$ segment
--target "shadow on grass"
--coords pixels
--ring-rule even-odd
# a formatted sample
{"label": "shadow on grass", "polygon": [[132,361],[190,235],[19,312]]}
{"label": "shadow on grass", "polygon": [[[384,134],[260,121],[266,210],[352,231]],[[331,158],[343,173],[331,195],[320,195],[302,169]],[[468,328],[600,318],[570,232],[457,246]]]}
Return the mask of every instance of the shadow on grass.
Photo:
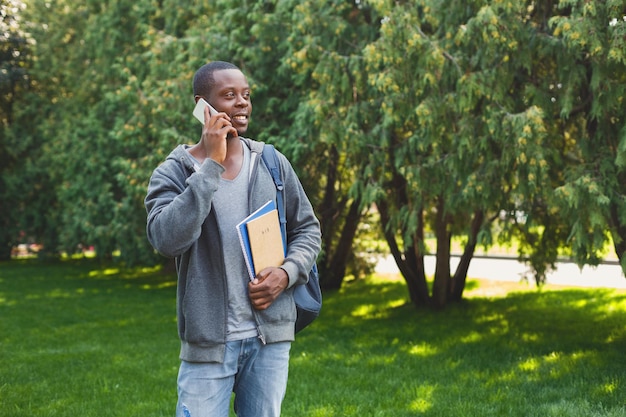
{"label": "shadow on grass", "polygon": [[[14,260],[10,262],[0,263],[0,284],[4,290],[4,298],[0,298],[0,304],[12,305],[27,299],[51,297],[51,298],[75,296],[84,292],[96,293],[101,291],[110,292],[121,287],[137,286],[143,289],[162,289],[176,286],[176,277],[171,274],[160,274],[160,267],[121,268],[117,266],[104,266],[91,259],[74,260],[50,262],[35,260]],[[28,293],[24,294],[20,292],[24,287],[28,287]],[[99,281],[107,280],[110,284],[104,286]],[[24,280],[29,281],[28,285],[24,285]]]}
{"label": "shadow on grass", "polygon": [[[503,297],[470,298],[443,311],[416,310],[408,303],[405,283],[397,281],[372,282],[358,281],[345,286],[341,292],[326,294],[322,316],[298,336],[292,348],[289,389],[283,408],[283,417],[406,416],[574,416],[626,416],[626,363],[623,352],[626,348],[626,294],[612,290],[590,289],[510,293]],[[4,365],[0,370],[0,415],[78,415],[99,417],[123,415],[167,416],[172,414],[178,358],[175,317],[175,276],[148,269],[122,270],[103,267],[92,261],[74,261],[52,264],[32,262],[0,264],[0,360]],[[470,280],[468,289],[481,285]]]}
{"label": "shadow on grass", "polygon": [[326,295],[323,314],[310,330],[305,330],[294,347],[292,384],[312,375],[326,376],[329,401],[322,406],[306,401],[307,394],[293,387],[296,411],[312,416],[370,415],[391,416],[554,416],[626,415],[626,362],[623,358],[626,344],[626,294],[599,289],[520,292],[497,298],[470,298],[443,311],[417,310],[407,302],[406,288],[403,282],[370,283],[356,282],[338,293]]}
{"label": "shadow on grass", "polygon": [[28,415],[33,416],[71,416],[75,415],[99,417],[130,415],[171,416],[175,402],[175,383],[178,361],[178,346],[175,323],[175,294],[173,278],[148,269],[119,270],[104,268],[93,260],[68,261],[51,263],[29,260],[0,264],[0,360],[0,416]]}

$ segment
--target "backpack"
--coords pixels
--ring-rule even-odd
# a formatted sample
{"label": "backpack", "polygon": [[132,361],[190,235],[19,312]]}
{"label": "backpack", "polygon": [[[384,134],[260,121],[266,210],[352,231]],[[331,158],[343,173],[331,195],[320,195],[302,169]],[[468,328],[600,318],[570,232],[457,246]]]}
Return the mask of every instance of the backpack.
{"label": "backpack", "polygon": [[[319,316],[322,303],[322,297],[317,266],[315,263],[309,273],[308,282],[305,284],[295,286],[293,294],[297,312],[297,319],[295,325],[295,332],[297,333],[313,322]],[[280,167],[274,146],[266,143],[261,157],[272,176],[277,190],[277,208],[280,224],[282,237],[286,248],[286,219],[284,201],[284,186],[281,176]]]}

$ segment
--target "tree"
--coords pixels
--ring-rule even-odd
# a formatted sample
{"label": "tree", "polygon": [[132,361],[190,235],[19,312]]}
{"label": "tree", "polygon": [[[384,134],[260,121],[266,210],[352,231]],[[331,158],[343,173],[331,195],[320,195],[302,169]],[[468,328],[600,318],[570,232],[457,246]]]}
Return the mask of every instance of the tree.
{"label": "tree", "polygon": [[[22,129],[29,145],[19,145],[26,168],[19,177],[31,179],[37,193],[20,195],[20,225],[52,252],[72,252],[85,246],[94,246],[99,257],[108,259],[118,249],[122,259],[132,264],[154,262],[156,258],[145,238],[145,211],[142,202],[149,173],[164,156],[161,149],[185,137],[185,130],[191,130],[186,117],[187,111],[179,94],[182,90],[192,106],[193,101],[187,87],[179,84],[190,79],[189,70],[177,65],[189,58],[189,51],[176,55],[185,40],[175,44],[167,30],[177,33],[190,17],[191,11],[203,16],[203,6],[191,4],[189,8],[173,7],[167,17],[163,16],[159,5],[149,1],[131,2],[121,0],[102,3],[87,2],[55,3],[31,1],[27,10],[35,45],[36,61],[31,74],[37,87],[24,103],[23,117],[13,128]],[[29,126],[26,119],[36,113],[39,123]],[[196,48],[201,38],[191,44]]]}
{"label": "tree", "polygon": [[15,185],[9,177],[14,171],[18,163],[14,150],[9,144],[8,135],[10,135],[9,128],[13,122],[17,97],[29,89],[28,69],[30,60],[29,39],[22,26],[21,15],[24,5],[21,1],[13,0],[2,0],[0,4],[0,163],[0,260],[10,259],[12,248],[17,241],[19,234],[19,230],[16,226],[15,201],[11,198],[14,192]]}
{"label": "tree", "polygon": [[556,120],[563,127],[561,133],[566,141],[574,145],[567,154],[567,162],[562,185],[556,189],[556,200],[569,224],[567,240],[571,247],[573,257],[581,266],[585,264],[597,265],[602,259],[602,250],[611,239],[616,253],[622,265],[622,270],[626,272],[626,117],[626,1],[613,1],[604,2],[560,1],[557,10],[549,21],[554,31],[552,41],[557,62],[555,80],[559,87],[554,93]]}
{"label": "tree", "polygon": [[[439,1],[435,0],[371,1],[264,1],[224,0],[186,3],[116,0],[103,2],[30,0],[23,14],[32,42],[32,62],[12,62],[14,70],[29,69],[28,87],[20,95],[3,94],[4,103],[16,103],[7,122],[0,155],[9,162],[2,175],[2,202],[12,202],[4,239],[5,251],[20,229],[56,253],[94,244],[99,256],[106,259],[118,250],[126,263],[152,263],[158,260],[145,238],[143,199],[149,175],[176,143],[195,143],[201,127],[192,120],[191,79],[196,68],[209,60],[230,60],[242,67],[253,85],[255,106],[250,136],[273,143],[293,162],[321,218],[324,241],[319,263],[324,288],[340,288],[347,273],[358,275],[372,213],[380,217],[384,236],[409,287],[412,302],[439,307],[462,298],[468,268],[477,245],[489,246],[496,238],[520,241],[520,256],[532,265],[539,283],[559,255],[570,254],[581,264],[598,262],[609,232],[621,260],[624,252],[623,174],[626,131],[623,118],[624,66],[624,2],[613,0],[601,4],[581,1],[514,2],[505,0]],[[437,257],[433,291],[429,292],[423,256],[433,250]],[[458,268],[450,270],[451,240],[460,236],[465,243]],[[429,235],[436,238],[436,247],[426,245]]]}
{"label": "tree", "polygon": [[[623,264],[624,236],[623,143],[624,131],[624,2],[597,3],[578,1],[516,3],[503,1],[452,2],[441,8],[438,2],[417,1],[391,6],[379,1],[380,12],[386,16],[381,39],[368,50],[374,82],[387,97],[385,135],[388,141],[378,154],[379,180],[371,187],[380,194],[377,199],[390,245],[416,304],[430,303],[423,274],[424,229],[432,230],[437,239],[437,261],[432,301],[438,306],[458,298],[477,238],[487,245],[492,240],[488,222],[499,217],[500,237],[520,240],[520,256],[534,267],[537,283],[543,283],[546,273],[561,253],[570,253],[580,265],[598,263],[609,230]],[[449,275],[449,241],[464,225],[468,242],[455,275]]]}
{"label": "tree", "polygon": [[281,146],[292,156],[292,162],[298,166],[305,186],[312,198],[322,226],[323,250],[319,260],[321,283],[324,289],[340,289],[347,271],[359,277],[359,259],[367,249],[360,245],[368,230],[359,228],[366,219],[369,207],[355,186],[355,179],[368,175],[364,162],[369,156],[369,150],[358,144],[371,132],[376,114],[375,110],[379,103],[371,94],[361,53],[362,48],[378,36],[379,20],[373,9],[361,2],[336,1],[329,5],[326,1],[302,1],[294,8],[288,42],[289,48],[283,59],[283,65],[289,72],[299,94],[299,102],[295,112],[293,128],[286,134]]}
{"label": "tree", "polygon": [[[297,107],[308,92],[304,89],[294,90],[294,72],[288,62],[291,52],[287,38],[295,21],[291,15],[299,2],[253,2],[219,1],[210,5],[197,1],[182,7],[172,4],[167,15],[161,12],[162,4],[118,0],[102,3],[85,2],[72,4],[32,1],[29,10],[32,21],[47,23],[33,25],[32,32],[37,42],[38,57],[34,72],[41,89],[37,91],[38,104],[26,106],[27,111],[46,108],[46,116],[41,124],[32,128],[27,136],[44,138],[23,151],[35,164],[21,176],[33,178],[44,193],[23,197],[21,222],[52,251],[71,251],[93,244],[99,257],[107,258],[118,248],[121,258],[129,263],[155,262],[154,254],[145,240],[145,214],[142,202],[150,172],[176,144],[196,142],[200,127],[188,121],[193,101],[190,88],[193,71],[208,60],[220,59],[233,61],[249,74],[254,87],[255,119],[251,135],[259,125],[258,139],[272,141],[291,158],[314,202],[323,194],[315,161],[316,141],[292,128],[301,115]],[[333,257],[330,251],[325,252],[332,261],[319,263],[322,271],[339,271],[332,275],[340,282],[352,258],[348,256],[359,222],[359,216],[351,216],[340,243],[343,252]],[[329,246],[342,226],[338,219],[345,215],[345,197],[340,195],[342,205],[328,228],[327,239]],[[324,200],[331,206],[338,197],[335,192]],[[334,32],[325,40],[334,42]],[[360,210],[358,203],[351,206]]]}
{"label": "tree", "polygon": [[120,150],[107,136],[116,116],[113,108],[107,106],[107,95],[118,86],[116,59],[129,49],[126,45],[135,45],[132,35],[134,22],[129,8],[118,2],[97,5],[90,2],[55,3],[32,1],[27,10],[31,24],[30,31],[35,42],[34,51],[37,58],[32,68],[32,78],[37,87],[26,104],[21,126],[28,115],[38,114],[38,124],[28,127],[31,144],[23,149],[20,155],[28,163],[24,175],[32,178],[39,191],[37,195],[25,195],[22,199],[23,214],[21,218],[22,225],[40,240],[48,252],[55,253],[60,250],[72,252],[84,245],[95,245],[100,256],[109,257],[116,247],[111,234],[111,222],[115,208],[115,196],[119,189],[113,180],[111,162]]}
{"label": "tree", "polygon": [[[379,208],[386,237],[397,264],[406,281],[413,304],[443,307],[447,302],[461,299],[470,262],[477,244],[490,245],[493,239],[491,225],[503,212],[507,221],[520,211],[533,214],[538,206],[545,209],[545,194],[554,177],[549,164],[554,158],[554,149],[545,146],[549,128],[535,97],[528,94],[528,74],[544,51],[527,47],[537,35],[537,25],[529,11],[530,3],[497,1],[447,2],[445,6],[436,1],[409,1],[400,3],[377,2],[379,13],[385,16],[380,39],[365,50],[371,81],[385,98],[382,108],[381,140],[371,146],[378,150],[369,161],[376,175],[367,185],[370,195]],[[424,240],[430,230],[436,239],[436,264],[432,295],[428,291],[423,258],[428,249]],[[464,237],[466,243],[457,269],[453,274],[450,267],[451,240],[454,235]]]}

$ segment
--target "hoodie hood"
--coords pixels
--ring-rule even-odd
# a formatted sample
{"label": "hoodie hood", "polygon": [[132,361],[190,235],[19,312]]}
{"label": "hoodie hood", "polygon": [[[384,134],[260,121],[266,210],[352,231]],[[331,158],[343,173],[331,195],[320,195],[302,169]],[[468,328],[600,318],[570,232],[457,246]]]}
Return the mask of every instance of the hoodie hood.
{"label": "hoodie hood", "polygon": [[[172,160],[179,161],[190,173],[195,171],[200,167],[196,167],[193,158],[189,154],[188,150],[192,146],[187,144],[182,144],[174,148],[171,153],[167,156],[166,160]],[[258,156],[263,152],[264,142],[254,141],[248,138],[242,137],[238,138],[254,153]]]}

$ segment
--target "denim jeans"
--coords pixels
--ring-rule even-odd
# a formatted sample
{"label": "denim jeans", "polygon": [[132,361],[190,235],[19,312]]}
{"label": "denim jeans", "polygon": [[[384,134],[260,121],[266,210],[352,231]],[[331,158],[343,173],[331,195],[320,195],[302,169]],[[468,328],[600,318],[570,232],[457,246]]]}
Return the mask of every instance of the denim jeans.
{"label": "denim jeans", "polygon": [[286,390],[288,376],[289,354],[291,343],[285,342],[263,345],[257,337],[227,343],[224,363],[192,363],[183,361],[180,366],[178,378],[178,400],[175,417],[229,417],[231,393],[235,394],[234,406],[237,417],[280,417],[281,406]]}

